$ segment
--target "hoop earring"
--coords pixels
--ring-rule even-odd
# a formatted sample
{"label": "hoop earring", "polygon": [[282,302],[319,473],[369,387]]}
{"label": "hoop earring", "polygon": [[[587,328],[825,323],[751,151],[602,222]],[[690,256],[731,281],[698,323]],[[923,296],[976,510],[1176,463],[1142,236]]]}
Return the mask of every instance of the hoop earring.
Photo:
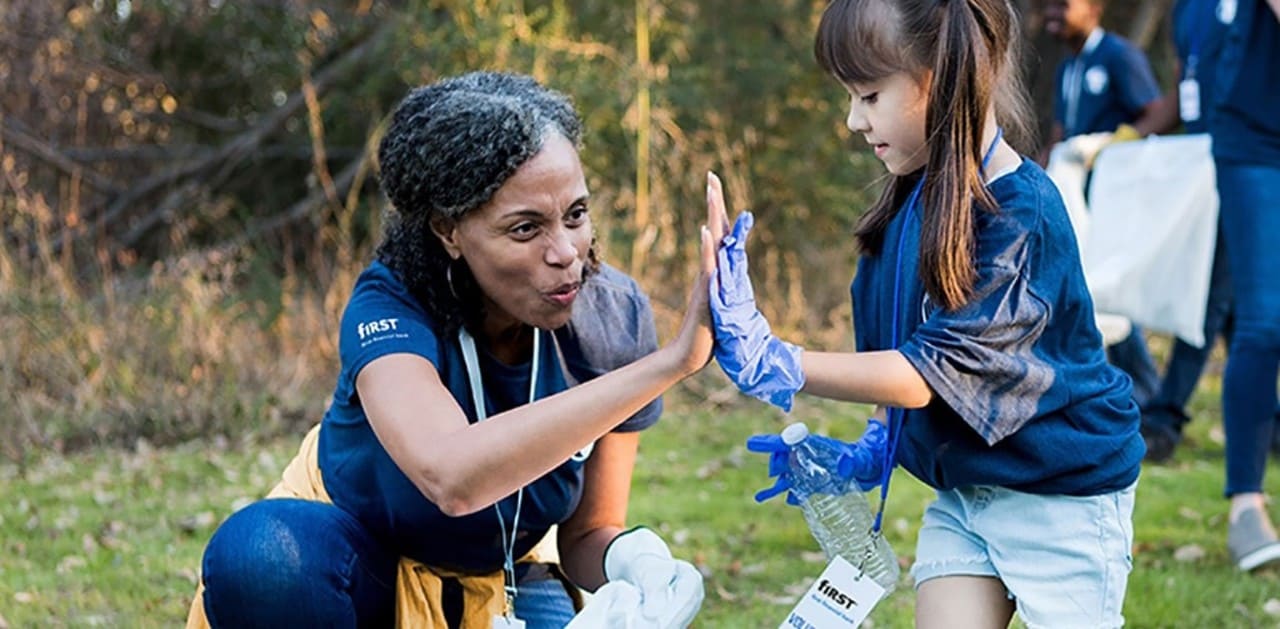
{"label": "hoop earring", "polygon": [[462,300],[455,287],[452,275],[452,269],[454,265],[460,258],[455,259],[451,259],[446,268],[446,278],[451,294],[456,301],[461,302]]}

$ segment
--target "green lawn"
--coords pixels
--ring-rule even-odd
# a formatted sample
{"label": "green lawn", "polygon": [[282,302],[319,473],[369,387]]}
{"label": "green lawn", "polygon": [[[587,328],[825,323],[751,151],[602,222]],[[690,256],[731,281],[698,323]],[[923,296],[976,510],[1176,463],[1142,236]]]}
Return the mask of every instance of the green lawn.
{"label": "green lawn", "polygon": [[[147,446],[42,459],[25,469],[0,465],[0,627],[63,626],[171,627],[182,623],[202,547],[218,522],[237,507],[268,490],[297,446],[293,437],[258,443],[195,443],[159,450]],[[630,520],[658,528],[679,556],[693,560],[709,575],[699,627],[775,627],[825,563],[798,512],[778,501],[757,506],[750,496],[768,483],[763,457],[746,452],[742,442],[751,434],[778,430],[793,419],[805,420],[814,431],[851,439],[860,434],[866,407],[800,401],[790,419],[762,404],[722,393],[713,377],[698,382],[716,392],[708,398],[730,400],[722,405],[697,401],[687,393],[671,397],[665,419],[643,437]],[[1232,568],[1224,548],[1226,503],[1221,497],[1223,451],[1216,390],[1202,390],[1196,400],[1191,436],[1171,465],[1145,469],[1137,498],[1135,570],[1130,580],[1125,616],[1133,627],[1280,627],[1280,571],[1245,577]],[[886,534],[904,562],[910,559],[919,516],[931,492],[901,473],[894,480],[886,521]],[[868,627],[911,627],[913,596],[904,571],[902,586],[875,610]],[[1280,487],[1280,471],[1273,462],[1267,484],[1274,494]]]}

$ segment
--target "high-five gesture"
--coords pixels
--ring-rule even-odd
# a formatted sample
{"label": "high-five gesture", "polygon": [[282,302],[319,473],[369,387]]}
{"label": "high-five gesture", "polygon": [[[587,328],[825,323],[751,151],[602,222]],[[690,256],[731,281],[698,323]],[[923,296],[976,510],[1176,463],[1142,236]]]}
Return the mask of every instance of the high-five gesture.
{"label": "high-five gesture", "polygon": [[[743,392],[789,411],[795,394],[804,386],[805,378],[801,360],[802,349],[773,336],[768,322],[758,310],[749,276],[745,243],[754,220],[751,212],[742,212],[729,233],[718,232],[723,237],[717,253],[717,263],[710,289],[710,301],[715,333],[715,357],[722,369]],[[721,217],[714,225],[727,225],[722,189],[718,178],[711,177],[708,188],[709,215],[717,212]]]}

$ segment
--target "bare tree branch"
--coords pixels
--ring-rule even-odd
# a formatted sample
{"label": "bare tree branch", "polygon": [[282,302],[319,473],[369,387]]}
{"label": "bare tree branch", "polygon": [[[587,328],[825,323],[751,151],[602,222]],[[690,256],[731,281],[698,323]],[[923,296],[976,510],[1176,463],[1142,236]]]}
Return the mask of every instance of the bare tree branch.
{"label": "bare tree branch", "polygon": [[[66,157],[80,163],[131,161],[162,161],[171,162],[183,159],[201,159],[215,150],[205,145],[159,145],[138,145],[118,147],[68,147],[59,151]],[[309,144],[272,144],[264,145],[254,152],[254,157],[260,160],[287,159],[310,160],[314,158],[314,150]],[[359,147],[325,147],[326,157],[331,161],[348,161],[360,155],[364,151]]]}
{"label": "bare tree branch", "polygon": [[[248,225],[240,234],[215,245],[199,251],[188,253],[166,262],[164,266],[180,268],[198,268],[231,255],[237,250],[264,236],[277,231],[293,223],[313,215],[318,208],[329,202],[329,193],[321,187],[314,190],[307,196],[280,213]],[[362,168],[366,167],[366,155],[352,161],[337,174],[332,183],[339,194],[343,194],[353,182]]]}
{"label": "bare tree branch", "polygon": [[[210,154],[195,161],[181,164],[147,177],[115,199],[92,220],[68,229],[73,237],[89,231],[90,225],[95,231],[117,219],[133,205],[161,188],[175,184],[185,178],[197,176],[213,168],[226,172],[250,155],[264,140],[283,126],[286,121],[305,105],[305,97],[300,89],[291,95],[284,104],[268,113],[255,125],[227,142]],[[313,86],[317,94],[322,94],[359,66],[391,29],[389,24],[384,23],[369,36],[331,63],[314,77]],[[155,224],[154,217],[163,217],[164,211],[154,211],[141,223],[149,226]],[[70,240],[65,233],[56,239],[58,247]],[[176,197],[170,194],[157,210],[162,210]],[[135,240],[140,237],[135,227],[128,232]],[[183,184],[176,192],[181,193],[190,188]]]}
{"label": "bare tree branch", "polygon": [[72,176],[80,176],[84,182],[103,192],[119,194],[123,188],[115,182],[79,164],[46,142],[31,135],[19,121],[6,117],[0,116],[0,134],[8,143]]}

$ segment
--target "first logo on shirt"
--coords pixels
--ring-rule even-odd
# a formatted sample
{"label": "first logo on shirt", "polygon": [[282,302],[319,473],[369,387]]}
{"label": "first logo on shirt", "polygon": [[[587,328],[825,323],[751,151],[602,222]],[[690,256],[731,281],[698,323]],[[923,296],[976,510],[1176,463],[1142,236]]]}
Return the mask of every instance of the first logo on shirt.
{"label": "first logo on shirt", "polygon": [[397,330],[398,318],[390,318],[388,319],[381,319],[360,323],[357,327],[357,333],[362,341],[369,335]]}

